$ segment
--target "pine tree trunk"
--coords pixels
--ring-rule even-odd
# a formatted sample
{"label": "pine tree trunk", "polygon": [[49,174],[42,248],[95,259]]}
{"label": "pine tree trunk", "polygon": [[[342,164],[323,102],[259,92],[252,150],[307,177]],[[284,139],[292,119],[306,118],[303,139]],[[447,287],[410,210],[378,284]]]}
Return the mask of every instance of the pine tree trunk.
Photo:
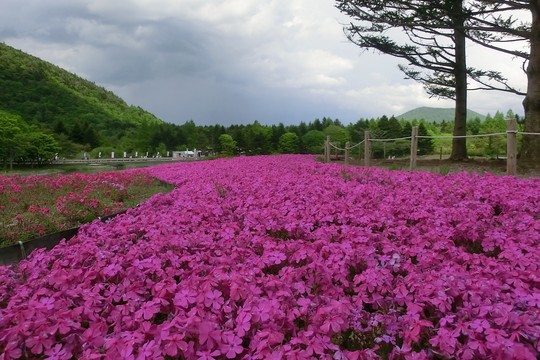
{"label": "pine tree trunk", "polygon": [[[526,97],[523,102],[525,117],[525,132],[534,133],[540,133],[540,22],[539,24],[540,1],[530,1],[532,17],[532,23],[530,45],[530,56],[527,71],[528,84]],[[530,135],[524,135],[523,144],[519,158],[520,163],[540,163],[540,136]]]}
{"label": "pine tree trunk", "polygon": [[[456,12],[460,14],[456,18],[457,25],[454,32],[455,40],[455,77],[456,85],[455,89],[456,93],[455,106],[455,119],[453,136],[462,136],[466,135],[467,107],[467,84],[465,35],[463,27],[462,1],[456,1]],[[454,138],[452,142],[452,151],[450,159],[459,161],[467,159],[466,138]]]}

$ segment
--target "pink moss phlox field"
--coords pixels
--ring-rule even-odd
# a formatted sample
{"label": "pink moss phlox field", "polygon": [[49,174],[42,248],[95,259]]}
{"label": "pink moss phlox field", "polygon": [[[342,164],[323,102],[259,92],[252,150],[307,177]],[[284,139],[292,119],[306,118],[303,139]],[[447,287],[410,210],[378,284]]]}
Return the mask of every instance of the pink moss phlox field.
{"label": "pink moss phlox field", "polygon": [[101,359],[403,359],[536,359],[540,352],[540,180],[461,174],[443,176],[427,173],[388,171],[317,163],[309,156],[248,157],[152,167],[151,174],[178,187],[169,194],[157,194],[140,206],[105,223],[96,222],[83,226],[77,236],[48,252],[38,251],[17,266],[0,267],[0,358]]}
{"label": "pink moss phlox field", "polygon": [[125,202],[131,201],[131,195],[128,191],[128,187],[135,185],[142,188],[152,184],[155,179],[146,173],[145,169],[133,169],[131,170],[90,174],[79,174],[36,176],[0,176],[0,245],[4,246],[33,238],[69,227],[75,227],[82,223],[123,210],[127,207]]}

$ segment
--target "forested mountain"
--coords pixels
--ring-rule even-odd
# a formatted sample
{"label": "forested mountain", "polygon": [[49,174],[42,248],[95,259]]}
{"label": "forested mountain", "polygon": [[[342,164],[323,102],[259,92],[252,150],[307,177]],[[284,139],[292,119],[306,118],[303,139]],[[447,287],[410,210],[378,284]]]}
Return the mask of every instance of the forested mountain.
{"label": "forested mountain", "polygon": [[[425,120],[431,122],[453,121],[455,114],[454,115],[455,109],[453,108],[441,108],[423,107],[419,107],[397,116],[395,117],[399,119],[410,120]],[[467,120],[472,120],[478,117],[480,120],[484,120],[485,116],[476,112],[471,110],[467,110]]]}
{"label": "forested mountain", "polygon": [[138,107],[130,106],[113,93],[54,65],[4,44],[0,42],[0,109],[21,117],[30,125],[34,125],[45,132],[55,133],[61,142],[71,141],[75,144],[86,145],[93,147],[105,144],[113,145],[130,131],[143,124],[156,125],[163,122],[150,113]]}

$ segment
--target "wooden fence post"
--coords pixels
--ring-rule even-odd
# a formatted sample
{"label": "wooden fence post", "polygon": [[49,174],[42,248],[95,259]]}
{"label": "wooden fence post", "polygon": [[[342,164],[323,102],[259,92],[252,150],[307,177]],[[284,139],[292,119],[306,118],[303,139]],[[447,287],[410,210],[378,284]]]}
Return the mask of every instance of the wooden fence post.
{"label": "wooden fence post", "polygon": [[325,146],[325,161],[326,163],[330,163],[330,150],[331,152],[330,145],[330,136],[328,136],[326,137]]}
{"label": "wooden fence post", "polygon": [[364,133],[364,166],[370,166],[370,160],[371,146],[369,138],[370,138],[369,131],[370,130],[365,130]]}
{"label": "wooden fence post", "polygon": [[418,128],[419,127],[416,126],[412,127],[411,139],[411,143],[410,164],[410,169],[411,171],[415,169],[416,167],[417,159],[418,139]]}
{"label": "wooden fence post", "polygon": [[349,149],[350,143],[347,141],[345,144],[345,161],[344,159],[345,165],[347,165],[349,164]]}
{"label": "wooden fence post", "polygon": [[517,173],[517,123],[516,119],[508,119],[507,122],[507,175],[516,175]]}
{"label": "wooden fence post", "polygon": [[324,140],[323,151],[323,162],[327,163],[327,144],[328,140],[326,139]]}

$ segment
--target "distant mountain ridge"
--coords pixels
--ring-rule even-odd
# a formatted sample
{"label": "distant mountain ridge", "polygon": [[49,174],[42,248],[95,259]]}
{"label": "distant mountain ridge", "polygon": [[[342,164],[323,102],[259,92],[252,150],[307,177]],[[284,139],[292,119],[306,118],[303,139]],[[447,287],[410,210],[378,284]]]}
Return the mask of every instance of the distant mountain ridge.
{"label": "distant mountain ridge", "polygon": [[[412,110],[406,112],[400,115],[396,116],[397,119],[412,120],[421,120],[423,119],[431,122],[454,121],[455,108],[443,108],[423,107],[419,107]],[[483,121],[486,116],[471,110],[467,110],[467,120],[471,120],[477,118]]]}

